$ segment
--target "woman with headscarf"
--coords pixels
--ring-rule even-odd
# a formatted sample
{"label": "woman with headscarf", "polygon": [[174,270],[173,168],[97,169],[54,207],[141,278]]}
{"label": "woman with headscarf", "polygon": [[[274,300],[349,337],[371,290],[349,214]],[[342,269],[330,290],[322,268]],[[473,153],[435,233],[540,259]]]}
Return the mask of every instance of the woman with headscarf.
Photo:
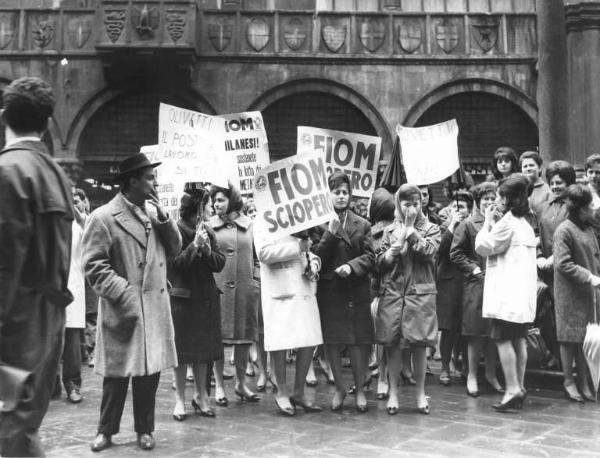
{"label": "woman with headscarf", "polygon": [[[245,376],[250,345],[258,340],[258,306],[260,298],[260,281],[258,277],[258,262],[254,252],[252,220],[242,213],[243,203],[241,195],[238,189],[231,185],[227,188],[213,186],[210,192],[216,214],[209,221],[209,226],[214,230],[217,241],[226,258],[225,268],[215,275],[217,285],[222,292],[221,303],[221,328],[223,343],[234,344],[235,358],[235,393],[242,401],[256,402],[261,399],[248,388],[245,382]],[[215,394],[217,405],[225,406],[229,403],[224,390],[223,375],[223,359],[215,362],[214,371],[216,385]]]}
{"label": "woman with headscarf", "polygon": [[342,378],[341,352],[345,345],[348,349],[356,388],[356,409],[362,413],[368,410],[363,384],[369,350],[370,346],[373,342],[373,324],[370,311],[370,281],[368,275],[373,267],[375,258],[369,222],[349,210],[351,191],[350,180],[345,173],[335,172],[327,179],[336,216],[327,226],[315,228],[315,243],[311,249],[322,260],[322,269],[318,286],[317,297],[326,353],[333,373],[336,389],[331,406],[332,411],[341,411],[346,393]]}
{"label": "woman with headscarf", "polygon": [[208,369],[214,361],[223,359],[221,335],[220,294],[215,282],[213,274],[222,270],[225,264],[225,257],[220,251],[214,231],[204,223],[204,210],[210,199],[208,191],[201,189],[189,189],[182,197],[179,211],[180,215],[177,225],[182,238],[182,251],[169,263],[167,275],[172,286],[170,290],[172,315],[175,333],[175,341],[179,365],[175,368],[176,401],[172,417],[179,422],[185,420],[185,389],[187,364],[191,365],[194,375],[194,396],[191,403],[197,415],[214,418],[216,412],[210,408],[206,386]]}
{"label": "woman with headscarf", "polygon": [[402,348],[412,347],[415,370],[417,408],[420,413],[429,414],[430,410],[424,389],[427,363],[426,348],[435,345],[437,338],[435,259],[440,242],[440,228],[429,222],[422,213],[422,196],[418,186],[404,183],[395,194],[395,222],[385,229],[382,242],[378,253],[377,264],[382,276],[381,293],[376,321],[376,340],[387,347],[389,383],[390,389],[387,410],[390,415],[398,414],[398,385],[402,362]]}

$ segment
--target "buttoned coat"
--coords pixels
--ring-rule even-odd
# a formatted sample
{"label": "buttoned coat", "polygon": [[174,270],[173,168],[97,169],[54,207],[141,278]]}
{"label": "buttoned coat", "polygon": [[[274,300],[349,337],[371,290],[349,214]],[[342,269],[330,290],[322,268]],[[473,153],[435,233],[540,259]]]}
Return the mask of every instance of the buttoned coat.
{"label": "buttoned coat", "polygon": [[124,377],[149,375],[174,366],[177,362],[169,295],[167,288],[167,259],[176,256],[181,250],[181,237],[172,219],[160,222],[150,214],[151,226],[147,234],[145,226],[129,207],[122,193],[118,193],[108,204],[97,209],[91,214],[84,230],[82,262],[87,280],[100,298],[98,317],[95,370],[105,377]]}
{"label": "buttoned coat", "polygon": [[217,286],[222,291],[221,302],[221,331],[223,341],[230,343],[251,343],[258,340],[258,309],[260,298],[260,282],[258,274],[258,261],[254,254],[252,223],[251,219],[245,215],[241,214],[232,221],[226,221],[215,215],[207,222],[215,233],[216,239],[226,259],[225,266],[222,271],[214,274]]}

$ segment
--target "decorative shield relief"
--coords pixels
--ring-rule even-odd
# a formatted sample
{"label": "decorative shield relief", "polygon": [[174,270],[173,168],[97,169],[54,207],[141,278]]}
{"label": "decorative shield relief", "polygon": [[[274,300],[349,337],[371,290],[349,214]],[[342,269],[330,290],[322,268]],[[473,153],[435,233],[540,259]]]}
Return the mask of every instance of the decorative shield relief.
{"label": "decorative shield relief", "polygon": [[322,28],[322,38],[325,45],[330,52],[337,53],[345,43],[346,35],[347,31],[346,26],[338,25],[327,25]]}
{"label": "decorative shield relief", "polygon": [[186,16],[185,11],[167,11],[165,16],[166,22],[166,29],[172,41],[175,43],[182,38],[185,32],[186,24]]}
{"label": "decorative shield relief", "polygon": [[256,51],[259,52],[266,47],[269,41],[270,37],[270,29],[269,25],[265,19],[260,17],[256,17],[251,19],[248,25],[247,30],[246,36],[248,44]]}
{"label": "decorative shield relief", "polygon": [[105,10],[104,23],[106,32],[108,37],[112,43],[117,42],[121,35],[125,25],[127,14],[127,10],[123,8],[124,9],[109,9]]}
{"label": "decorative shield relief", "polygon": [[0,13],[0,49],[5,49],[12,41],[14,37],[16,29],[16,24],[15,26],[16,18],[13,13]]}
{"label": "decorative shield relief", "polygon": [[397,33],[399,45],[403,51],[410,54],[416,51],[421,45],[423,37],[423,33],[421,24],[421,20],[412,18],[402,18],[400,22],[397,26]]}
{"label": "decorative shield relief", "polygon": [[369,18],[369,19],[361,23],[360,28],[359,37],[362,44],[368,51],[373,52],[377,51],[381,47],[385,40],[386,30],[385,24],[383,21],[373,18]]}
{"label": "decorative shield relief", "polygon": [[298,50],[302,47],[306,40],[308,33],[308,27],[305,22],[298,18],[293,18],[287,22],[284,27],[284,38],[285,42],[290,49],[294,51]]}
{"label": "decorative shield relief", "polygon": [[471,24],[475,40],[479,47],[486,53],[493,49],[496,45],[498,37],[499,23],[497,18],[480,17],[482,18],[473,18]]}
{"label": "decorative shield relief", "polygon": [[457,22],[450,19],[442,19],[439,23],[435,25],[435,38],[438,45],[445,53],[449,54],[456,48],[459,42],[459,26]]}
{"label": "decorative shield relief", "polygon": [[70,21],[67,26],[69,39],[72,45],[77,48],[82,48],[87,42],[91,35],[92,29],[92,24],[91,20],[78,18]]}
{"label": "decorative shield relief", "polygon": [[33,41],[38,48],[43,49],[49,45],[52,41],[54,37],[55,33],[55,22],[50,19],[45,19],[43,20],[39,20],[32,25],[32,35]]}
{"label": "decorative shield relief", "polygon": [[230,43],[233,35],[233,25],[228,18],[220,16],[215,19],[215,21],[208,25],[208,30],[209,38],[215,49],[220,52],[224,51]]}
{"label": "decorative shield relief", "polygon": [[147,3],[141,8],[134,6],[132,8],[131,22],[140,39],[144,40],[153,39],[155,31],[158,27],[159,23],[159,12],[157,7],[148,8]]}

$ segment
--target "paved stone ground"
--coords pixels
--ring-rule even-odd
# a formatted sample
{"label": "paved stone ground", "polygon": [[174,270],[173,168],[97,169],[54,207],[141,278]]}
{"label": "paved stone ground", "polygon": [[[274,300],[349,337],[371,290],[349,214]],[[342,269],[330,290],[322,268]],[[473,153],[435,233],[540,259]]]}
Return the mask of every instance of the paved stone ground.
{"label": "paved stone ground", "polygon": [[[430,396],[431,416],[416,413],[413,387],[403,387],[399,414],[392,417],[386,414],[385,401],[376,401],[374,383],[368,394],[369,413],[360,414],[355,410],[353,396],[348,396],[343,413],[334,413],[326,409],[320,414],[306,414],[300,411],[294,418],[283,417],[278,412],[270,388],[258,404],[243,403],[234,398],[232,382],[228,382],[229,408],[216,407],[217,419],[194,417],[189,401],[193,388],[188,384],[188,419],[182,423],[172,420],[173,396],[170,370],[162,375],[156,407],[156,450],[144,453],[136,448],[130,397],[126,404],[120,434],[114,436],[115,446],[98,454],[90,452],[89,444],[95,435],[101,394],[101,378],[86,367],[84,371],[83,403],[71,406],[64,398],[52,402],[40,433],[49,457],[101,456],[106,457],[141,456],[179,456],[183,457],[224,456],[386,456],[458,456],[465,457],[528,456],[543,457],[600,456],[600,408],[594,403],[579,404],[569,403],[558,391],[531,389],[524,409],[520,413],[498,414],[490,407],[499,397],[490,394],[474,399],[466,396],[464,385],[457,378],[451,387],[443,387],[437,383],[437,377],[427,377],[427,391]],[[307,397],[328,408],[334,388],[327,384],[319,371],[319,386],[307,389]],[[344,376],[350,386],[350,369],[345,369]],[[256,380],[249,379],[252,387]]]}

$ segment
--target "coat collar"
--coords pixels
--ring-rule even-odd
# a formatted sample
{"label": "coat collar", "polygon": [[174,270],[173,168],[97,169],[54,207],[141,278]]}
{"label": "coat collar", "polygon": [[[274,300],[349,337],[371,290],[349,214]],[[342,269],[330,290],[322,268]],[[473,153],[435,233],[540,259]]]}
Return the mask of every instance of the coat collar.
{"label": "coat collar", "polygon": [[136,240],[141,244],[143,248],[146,248],[148,239],[145,229],[142,223],[134,214],[125,200],[123,195],[119,192],[113,199],[112,201],[114,209],[113,214],[117,223]]}
{"label": "coat collar", "polygon": [[241,213],[237,218],[231,221],[226,221],[222,220],[219,216],[215,215],[210,218],[208,222],[211,228],[216,230],[220,229],[226,226],[229,222],[234,223],[240,230],[247,231],[251,225],[252,221],[249,217]]}

